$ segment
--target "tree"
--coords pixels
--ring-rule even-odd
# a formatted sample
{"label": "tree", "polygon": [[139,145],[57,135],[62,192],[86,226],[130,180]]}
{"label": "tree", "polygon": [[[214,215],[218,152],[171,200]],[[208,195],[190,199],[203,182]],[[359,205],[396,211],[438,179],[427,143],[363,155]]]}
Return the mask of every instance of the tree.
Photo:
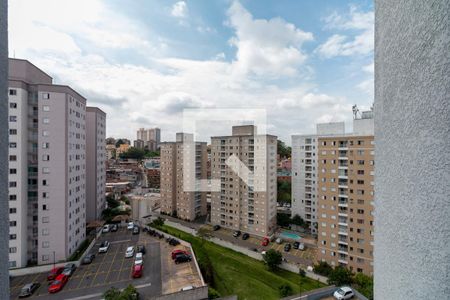
{"label": "tree", "polygon": [[366,297],[371,300],[372,298],[373,300],[373,278],[362,273],[358,273],[353,277],[353,281],[354,287]]}
{"label": "tree", "polygon": [[287,158],[291,157],[291,147],[287,147],[283,141],[279,140],[277,142],[277,151],[281,158]]}
{"label": "tree", "polygon": [[151,226],[155,227],[159,228],[157,227],[162,227],[164,224],[164,219],[160,217],[156,218],[158,219],[153,220],[150,224]]}
{"label": "tree", "polygon": [[352,273],[349,269],[339,266],[333,269],[328,276],[328,284],[338,286],[351,284],[353,280],[353,275]]}
{"label": "tree", "polygon": [[219,298],[221,297],[218,291],[211,287],[208,287],[208,299],[214,299]]}
{"label": "tree", "polygon": [[121,139],[120,139],[116,141],[116,145],[115,143],[116,148],[119,148],[121,144],[125,144],[125,142]]}
{"label": "tree", "polygon": [[325,276],[329,276],[329,275],[333,270],[332,266],[327,263],[328,262],[322,261],[315,265],[314,266],[314,272],[320,275]]}
{"label": "tree", "polygon": [[142,160],[145,156],[145,151],[141,149],[133,147],[130,147],[127,152],[122,153],[120,154],[120,158],[125,159],[131,159]]}
{"label": "tree", "polygon": [[288,214],[282,213],[277,213],[277,225],[283,227],[288,227],[290,223],[290,216]]}
{"label": "tree", "polygon": [[278,288],[279,290],[280,297],[287,297],[291,295],[292,295],[293,290],[291,286],[287,284],[283,284]]}
{"label": "tree", "polygon": [[293,216],[291,220],[291,224],[294,224],[300,226],[304,226],[305,224],[304,220],[297,214]]}
{"label": "tree", "polygon": [[277,251],[273,249],[269,249],[263,256],[263,258],[269,269],[269,270],[273,271],[277,269],[277,268],[282,262],[282,256],[281,252]]}

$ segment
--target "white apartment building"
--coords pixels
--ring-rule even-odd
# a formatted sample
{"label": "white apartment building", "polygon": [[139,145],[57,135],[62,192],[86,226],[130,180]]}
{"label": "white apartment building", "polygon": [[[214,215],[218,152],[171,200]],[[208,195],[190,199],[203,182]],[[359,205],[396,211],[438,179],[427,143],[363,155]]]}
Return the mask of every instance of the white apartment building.
{"label": "white apartment building", "polygon": [[106,208],[106,197],[105,199],[106,188],[106,113],[96,107],[86,107],[86,192],[86,220],[89,222],[100,219],[102,211]]}
{"label": "white apartment building", "polygon": [[10,229],[9,256],[10,268],[24,267],[28,264],[46,264],[66,259],[75,252],[85,238],[86,180],[85,176],[86,162],[85,109],[86,99],[69,87],[52,83],[52,78],[28,61],[16,59],[9,59],[9,183]]}
{"label": "white apartment building", "polygon": [[[235,230],[240,230],[258,236],[268,236],[272,234],[276,226],[277,172],[277,137],[270,135],[257,135],[255,126],[246,125],[244,126],[233,126],[231,136],[225,136],[211,137],[211,180],[220,180],[221,192],[211,192],[211,223]],[[233,155],[238,158],[254,175],[249,176],[249,185],[234,171],[227,165],[226,160]]]}
{"label": "white apartment building", "polygon": [[345,122],[329,123],[317,124],[316,129],[316,134],[304,135],[292,135],[292,201],[291,216],[299,215],[309,226],[312,234],[317,234],[317,223],[318,199],[317,195],[318,175],[318,138],[332,135],[345,134]]}
{"label": "white apartment building", "polygon": [[146,147],[151,151],[155,151],[158,149],[161,142],[160,134],[160,128],[154,128],[148,129],[140,128],[137,132],[137,140],[142,140],[144,145],[144,147]]}

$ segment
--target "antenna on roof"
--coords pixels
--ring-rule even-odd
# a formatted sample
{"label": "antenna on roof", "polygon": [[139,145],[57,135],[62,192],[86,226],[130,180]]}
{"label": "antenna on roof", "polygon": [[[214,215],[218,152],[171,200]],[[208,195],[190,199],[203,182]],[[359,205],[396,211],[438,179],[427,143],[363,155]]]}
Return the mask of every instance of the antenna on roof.
{"label": "antenna on roof", "polygon": [[353,116],[354,119],[357,119],[358,117],[359,110],[356,104],[352,106]]}

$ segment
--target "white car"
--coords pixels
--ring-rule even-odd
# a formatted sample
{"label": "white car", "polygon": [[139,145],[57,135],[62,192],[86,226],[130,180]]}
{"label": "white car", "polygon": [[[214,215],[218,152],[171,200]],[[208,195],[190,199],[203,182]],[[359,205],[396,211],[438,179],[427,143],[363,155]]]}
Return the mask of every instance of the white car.
{"label": "white car", "polygon": [[283,241],[284,240],[280,237],[276,239],[276,243],[279,244],[281,244]]}
{"label": "white car", "polygon": [[143,255],[140,251],[139,253],[136,253],[135,260],[134,264],[137,265],[143,264]]}
{"label": "white car", "polygon": [[130,258],[134,256],[134,247],[131,246],[127,248],[126,251],[125,256],[126,258]]}
{"label": "white car", "polygon": [[355,294],[354,294],[353,290],[349,287],[340,287],[339,289],[335,291],[333,295],[335,299],[340,300],[345,300],[353,298]]}
{"label": "white car", "polygon": [[128,231],[129,230],[133,230],[134,226],[135,226],[133,222],[129,222],[127,226]]}
{"label": "white car", "polygon": [[299,246],[298,250],[302,250],[301,251],[305,250],[305,244],[304,243],[300,243]]}
{"label": "white car", "polygon": [[110,246],[110,243],[107,241],[103,241],[105,242],[102,242],[99,248],[98,253],[106,253],[108,250]]}
{"label": "white car", "polygon": [[107,224],[103,226],[102,232],[104,233],[108,233],[110,231],[110,227],[109,224]]}

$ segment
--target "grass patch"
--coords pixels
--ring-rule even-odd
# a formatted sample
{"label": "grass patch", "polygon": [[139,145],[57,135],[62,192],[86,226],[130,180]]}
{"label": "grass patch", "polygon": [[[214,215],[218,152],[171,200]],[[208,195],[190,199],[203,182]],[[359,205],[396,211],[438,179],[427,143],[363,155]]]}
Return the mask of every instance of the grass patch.
{"label": "grass patch", "polygon": [[237,295],[239,299],[280,299],[279,287],[283,285],[289,285],[294,294],[324,287],[325,285],[319,282],[288,271],[279,269],[274,272],[269,271],[262,261],[259,261],[242,254],[171,227],[164,224],[160,229],[179,238],[191,243],[200,266],[209,259],[212,265],[212,284],[209,284],[222,296]]}

